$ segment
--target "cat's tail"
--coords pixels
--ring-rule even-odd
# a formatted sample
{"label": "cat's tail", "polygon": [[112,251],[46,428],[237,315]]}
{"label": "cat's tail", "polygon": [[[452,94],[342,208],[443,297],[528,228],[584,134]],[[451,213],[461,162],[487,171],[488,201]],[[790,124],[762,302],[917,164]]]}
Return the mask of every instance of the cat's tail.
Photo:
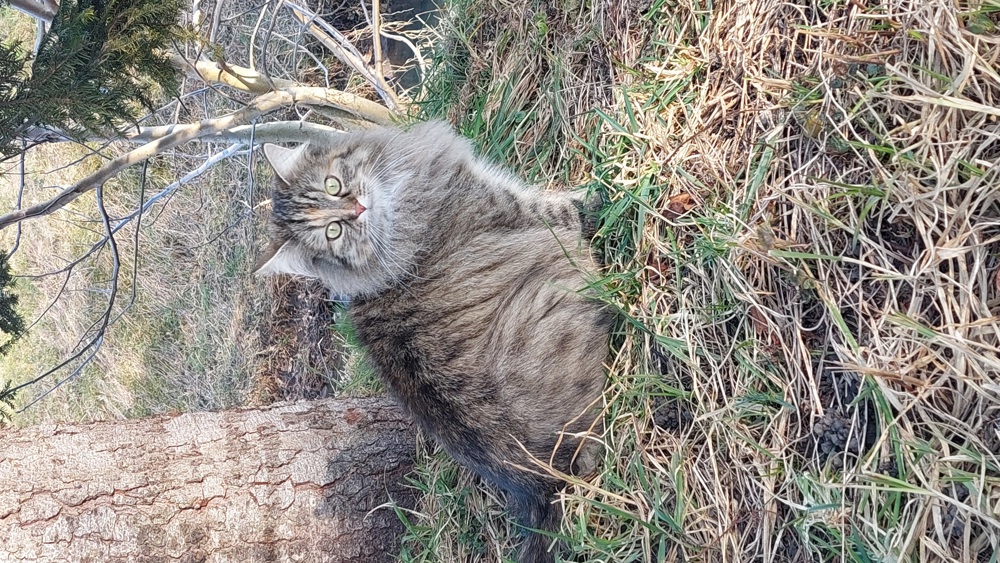
{"label": "cat's tail", "polygon": [[554,563],[558,544],[556,539],[547,534],[556,534],[559,530],[561,519],[561,510],[559,505],[551,503],[554,491],[551,487],[544,490],[536,490],[533,494],[511,495],[511,508],[520,526],[524,528],[524,536],[518,557],[518,563]]}

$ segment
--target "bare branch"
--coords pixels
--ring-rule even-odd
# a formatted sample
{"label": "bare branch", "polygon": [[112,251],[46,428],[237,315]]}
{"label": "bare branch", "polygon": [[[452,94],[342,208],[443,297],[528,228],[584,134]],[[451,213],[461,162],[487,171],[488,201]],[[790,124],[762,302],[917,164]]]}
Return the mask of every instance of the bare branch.
{"label": "bare branch", "polygon": [[[257,142],[308,142],[321,143],[331,135],[342,133],[342,129],[304,121],[282,121],[255,125],[240,126],[213,134],[192,139],[194,141],[216,142],[221,141],[249,141],[252,136]],[[160,139],[182,130],[193,130],[199,127],[198,123],[143,127],[127,131],[122,140],[134,143],[146,143]],[[352,126],[362,127],[369,122],[358,121],[352,114],[333,108],[315,108],[330,118],[351,122]],[[81,139],[71,139],[54,133],[47,142],[99,142],[107,139],[94,136]]]}
{"label": "bare branch", "polygon": [[202,121],[192,128],[183,128],[116,158],[97,171],[64,190],[54,198],[21,210],[16,210],[0,217],[0,230],[24,220],[49,214],[61,208],[81,195],[95,189],[124,169],[162,152],[191,140],[216,134],[251,122],[268,113],[294,104],[330,106],[347,111],[360,118],[385,125],[391,122],[391,113],[385,108],[373,102],[340,91],[311,87],[299,87],[269,93],[257,98],[246,107],[227,116]]}
{"label": "bare branch", "polygon": [[118,277],[120,273],[120,255],[104,202],[103,193],[103,185],[97,185],[97,204],[112,255],[113,263],[107,305],[102,315],[87,330],[84,335],[97,327],[92,338],[82,348],[80,345],[86,336],[82,337],[77,346],[77,352],[56,366],[29,381],[13,387],[12,390],[16,391],[37,383],[53,374],[83,356],[89,350],[90,354],[77,366],[71,374],[21,408],[18,412],[23,412],[70,379],[79,374],[86,365],[93,360],[103,343],[105,333],[111,321],[111,317],[118,292]]}
{"label": "bare branch", "polygon": [[[276,90],[305,87],[293,81],[268,77],[250,68],[207,61],[192,62],[179,55],[173,54],[172,61],[176,66],[207,83],[221,83],[246,92],[257,94],[263,94]],[[317,111],[330,118],[348,121],[352,126],[365,127],[365,122],[357,119],[360,115],[348,107],[318,107]],[[356,100],[357,104],[366,106],[373,103],[365,99],[342,91],[343,96]],[[299,140],[296,138],[268,140],[274,142]],[[244,137],[224,137],[228,140],[236,140]],[[132,141],[138,135],[125,135]],[[369,119],[375,123],[384,123],[375,119]]]}
{"label": "bare branch", "polygon": [[[248,47],[249,62],[252,68],[257,68],[257,62],[255,59],[254,45],[256,44],[256,39],[264,19],[268,12],[268,8],[260,9],[258,17],[249,38]],[[269,38],[276,22],[278,9],[271,11],[271,16],[266,35]],[[265,65],[263,68],[266,72],[266,56],[261,62]],[[265,47],[268,41],[265,40]]]}
{"label": "bare branch", "polygon": [[19,138],[25,143],[33,145],[45,143],[60,142],[70,142],[77,140],[60,130],[40,125],[32,125],[27,127],[19,134]]}
{"label": "bare branch", "polygon": [[225,2],[220,0],[215,3],[209,34],[208,41],[210,43],[215,43],[221,19],[221,13]]}
{"label": "bare branch", "polygon": [[384,87],[389,88],[384,76],[383,67],[382,45],[380,4],[379,0],[372,0],[372,14],[371,19],[374,65],[374,70],[377,78]]}
{"label": "bare branch", "polygon": [[11,7],[47,24],[51,24],[59,8],[59,3],[54,0],[10,0]]}
{"label": "bare branch", "polygon": [[[20,209],[22,205],[23,197],[25,186],[26,171],[25,161],[26,157],[25,150],[25,144],[22,140],[22,151],[19,157],[19,180],[18,191],[15,203],[15,209]],[[21,241],[22,229],[19,223],[16,230],[14,243],[8,253],[7,258],[11,258],[18,249]]]}
{"label": "bare branch", "polygon": [[395,110],[400,107],[400,103],[395,93],[385,82],[380,73],[376,72],[366,64],[362,57],[350,41],[337,30],[309,10],[287,1],[283,3],[289,7],[295,17],[305,26],[308,31],[329,49],[345,64],[360,74],[375,88],[379,95],[390,109]]}
{"label": "bare branch", "polygon": [[246,92],[260,95],[276,90],[296,87],[300,85],[292,81],[267,77],[250,68],[207,61],[190,61],[178,54],[173,53],[170,58],[174,66],[207,83],[221,83]]}
{"label": "bare branch", "polygon": [[[252,135],[255,142],[308,142],[321,143],[331,135],[342,133],[339,129],[319,124],[301,121],[284,121],[255,125],[247,125],[237,127],[208,136],[201,137],[194,140],[200,140],[212,142],[223,141],[249,141]],[[128,141],[144,143],[159,139],[185,128],[196,128],[199,124],[184,124],[152,127],[144,127],[125,135]],[[344,112],[344,116],[351,115]]]}
{"label": "bare branch", "polygon": [[39,52],[46,33],[48,30],[50,24],[41,19],[37,20],[35,41],[31,52],[36,54]]}

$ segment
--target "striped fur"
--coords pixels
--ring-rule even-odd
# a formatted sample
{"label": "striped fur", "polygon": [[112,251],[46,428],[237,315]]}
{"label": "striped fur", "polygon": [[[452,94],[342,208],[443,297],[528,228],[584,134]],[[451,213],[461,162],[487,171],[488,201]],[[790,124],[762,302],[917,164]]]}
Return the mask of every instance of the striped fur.
{"label": "striped fur", "polygon": [[[611,314],[586,291],[588,279],[597,269],[581,230],[580,203],[567,194],[542,192],[475,156],[469,144],[443,123],[429,123],[406,132],[387,128],[332,137],[328,147],[311,146],[298,152],[269,146],[266,151],[279,176],[273,196],[272,247],[261,261],[261,273],[287,272],[319,278],[335,292],[351,297],[350,315],[370,360],[390,390],[425,432],[434,437],[461,463],[506,492],[517,521],[526,529],[558,530],[560,514],[551,501],[560,483],[539,468],[537,460],[565,473],[588,474],[595,471],[601,454],[599,415]],[[518,560],[522,563],[554,562],[548,536],[528,532]],[[335,198],[324,191],[324,180],[332,174],[343,181],[350,194]],[[334,241],[325,234],[330,221],[338,221],[344,233]]]}

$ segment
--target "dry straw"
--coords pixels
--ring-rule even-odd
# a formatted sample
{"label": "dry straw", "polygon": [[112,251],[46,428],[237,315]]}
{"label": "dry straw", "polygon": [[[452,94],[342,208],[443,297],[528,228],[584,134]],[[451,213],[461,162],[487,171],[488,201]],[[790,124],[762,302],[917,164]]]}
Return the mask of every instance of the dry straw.
{"label": "dry straw", "polygon": [[636,222],[607,227],[617,302],[646,331],[629,330],[612,365],[609,444],[615,465],[592,487],[575,489],[573,507],[592,527],[578,548],[594,560],[803,561],[822,560],[995,561],[1000,544],[1000,323],[1000,180],[1000,47],[998,3],[931,0],[792,2],[753,0],[706,5],[684,0],[661,9],[644,33],[650,43],[632,59],[614,118],[605,124],[602,146],[614,160],[596,169],[623,214]]}

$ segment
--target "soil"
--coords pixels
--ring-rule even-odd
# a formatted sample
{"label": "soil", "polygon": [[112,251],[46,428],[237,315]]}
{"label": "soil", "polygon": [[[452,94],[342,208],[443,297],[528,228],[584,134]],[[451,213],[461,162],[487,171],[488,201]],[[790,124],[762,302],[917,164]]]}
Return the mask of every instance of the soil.
{"label": "soil", "polygon": [[655,397],[653,408],[653,421],[660,428],[676,435],[682,434],[689,429],[694,419],[690,406],[683,400],[676,398]]}
{"label": "soil", "polygon": [[342,313],[343,308],[329,299],[329,292],[318,282],[277,275],[269,280],[271,309],[258,327],[263,356],[251,400],[254,404],[264,404],[279,401],[322,398],[333,395],[347,372],[342,352],[343,345],[334,328],[337,315]]}

